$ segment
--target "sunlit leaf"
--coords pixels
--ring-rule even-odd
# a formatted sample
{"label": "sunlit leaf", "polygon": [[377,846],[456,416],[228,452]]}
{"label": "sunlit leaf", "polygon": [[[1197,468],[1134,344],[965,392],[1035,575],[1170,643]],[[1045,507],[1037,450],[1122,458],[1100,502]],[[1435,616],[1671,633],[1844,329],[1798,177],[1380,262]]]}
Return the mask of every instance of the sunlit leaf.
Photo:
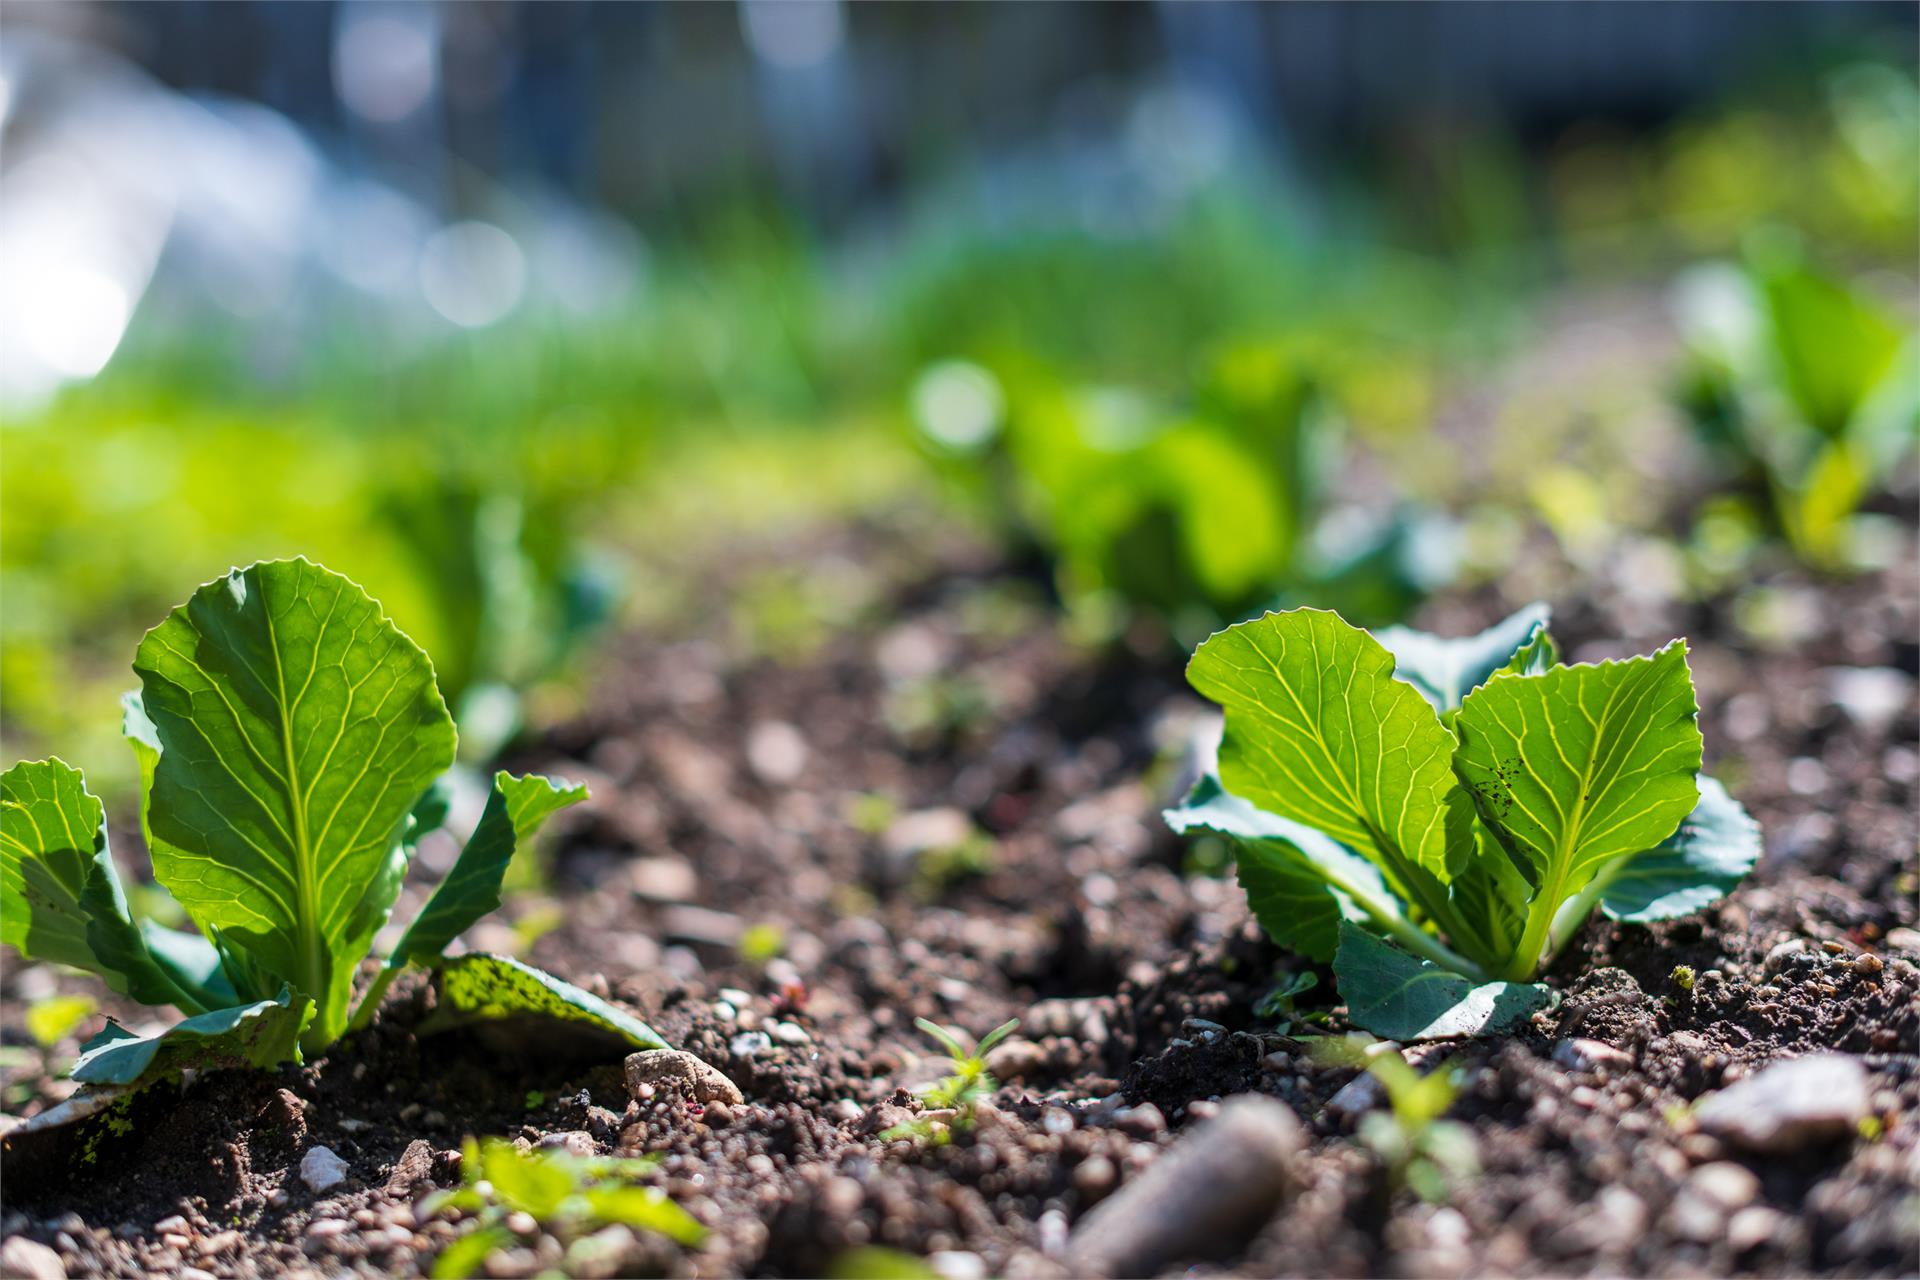
{"label": "sunlit leaf", "polygon": [[1454,765],[1488,825],[1554,905],[1573,895],[1611,861],[1653,847],[1670,836],[1698,801],[1695,779],[1703,756],[1695,697],[1683,642],[1674,642],[1651,657],[1553,668],[1540,676],[1498,676],[1466,697],[1454,726],[1461,739]]}
{"label": "sunlit leaf", "polygon": [[155,965],[133,920],[108,845],[102,805],[86,788],[83,774],[57,759],[19,763],[0,775],[0,939],[23,955],[87,970],[102,977],[113,989],[148,1004],[170,1004],[178,995]]}
{"label": "sunlit leaf", "polygon": [[1750,872],[1762,849],[1760,827],[1716,779],[1703,775],[1698,778],[1698,803],[1673,835],[1654,848],[1624,860],[1606,884],[1600,907],[1611,918],[1637,924],[1689,915],[1730,892]]}
{"label": "sunlit leaf", "polygon": [[394,949],[392,963],[431,963],[451,941],[481,917],[501,905],[501,884],[510,861],[551,814],[588,798],[585,786],[568,786],[540,776],[517,777],[502,770],[496,774],[481,820],[453,867]]}
{"label": "sunlit leaf", "polygon": [[1372,634],[1396,658],[1395,676],[1417,688],[1440,713],[1456,709],[1467,695],[1500,671],[1537,665],[1553,645],[1547,631],[1550,618],[1548,605],[1531,604],[1472,637],[1440,637],[1402,626],[1385,627]]}
{"label": "sunlit leaf", "polygon": [[660,1189],[635,1186],[609,1186],[589,1189],[584,1194],[593,1217],[604,1222],[624,1224],[635,1229],[657,1233],[684,1245],[698,1246],[709,1233],[701,1223]]}
{"label": "sunlit leaf", "polygon": [[134,665],[160,754],[153,768],[149,813],[155,872],[212,942],[317,1003],[309,1039],[324,1046],[343,1031],[354,968],[391,909],[406,862],[401,840],[413,805],[454,759],[455,734],[426,656],[349,580],[302,559],[258,564],[204,586],[143,639]]}
{"label": "sunlit leaf", "polygon": [[1417,690],[1393,677],[1394,657],[1370,636],[1324,610],[1300,609],[1265,616],[1215,634],[1197,650],[1187,670],[1190,683],[1227,712],[1219,759],[1221,781],[1231,793],[1268,812],[1318,830],[1372,861],[1403,887],[1414,869],[1445,879],[1450,835],[1465,833],[1471,814],[1448,765],[1454,741]]}
{"label": "sunlit leaf", "polygon": [[473,953],[440,961],[434,975],[438,1005],[434,1022],[422,1030],[438,1030],[477,1022],[508,1021],[528,1024],[528,1035],[540,1036],[539,1023],[554,1023],[594,1035],[626,1049],[661,1049],[671,1047],[644,1023],[605,1001],[516,959],[483,953]]}
{"label": "sunlit leaf", "polygon": [[1318,830],[1262,810],[1224,790],[1216,774],[1208,772],[1197,782],[1182,805],[1162,813],[1172,830],[1183,833],[1207,829],[1231,838],[1236,849],[1236,874],[1257,920],[1276,943],[1322,962],[1332,960],[1341,919],[1359,920],[1367,914],[1354,902],[1352,893],[1361,893],[1374,902],[1399,908],[1376,867]]}
{"label": "sunlit leaf", "polygon": [[1397,948],[1354,925],[1342,923],[1334,970],[1340,991],[1347,1002],[1352,1022],[1378,1035],[1402,1041],[1489,1035],[1503,1031],[1553,1003],[1554,995],[1546,985],[1497,982],[1479,984]]}
{"label": "sunlit leaf", "polygon": [[311,1000],[284,990],[280,998],[197,1015],[153,1036],[141,1037],[112,1022],[86,1045],[72,1070],[73,1079],[90,1084],[135,1085],[191,1068],[204,1070],[231,1067],[269,1068],[287,1060],[299,1060],[298,1042],[314,1010]]}
{"label": "sunlit leaf", "polygon": [[98,1003],[93,997],[79,994],[71,994],[50,997],[36,1001],[27,1007],[24,1018],[29,1033],[42,1047],[51,1047],[71,1034],[98,1009]]}

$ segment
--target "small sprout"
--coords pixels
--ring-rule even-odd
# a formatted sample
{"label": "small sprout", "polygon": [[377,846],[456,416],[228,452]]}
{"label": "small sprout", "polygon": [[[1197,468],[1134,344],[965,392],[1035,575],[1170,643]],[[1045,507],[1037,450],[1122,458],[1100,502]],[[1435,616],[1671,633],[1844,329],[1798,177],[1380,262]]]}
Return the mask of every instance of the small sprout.
{"label": "small sprout", "polygon": [[1873,1114],[1862,1115],[1857,1123],[1857,1131],[1862,1139],[1870,1143],[1878,1143],[1885,1136],[1885,1125],[1880,1116]]}
{"label": "small sprout", "polygon": [[1684,991],[1691,992],[1694,986],[1695,978],[1695,971],[1689,966],[1682,964],[1674,967],[1670,975],[1671,980]]}
{"label": "small sprout", "polygon": [[450,1243],[435,1260],[430,1274],[438,1280],[461,1280],[480,1271],[493,1251],[512,1245],[515,1237],[507,1222],[515,1214],[526,1214],[568,1246],[610,1224],[662,1235],[682,1245],[697,1246],[705,1239],[707,1229],[659,1188],[638,1185],[636,1179],[657,1169],[657,1159],[585,1158],[544,1151],[521,1152],[510,1143],[498,1139],[468,1140],[462,1148],[463,1185],[430,1195],[418,1205],[422,1221],[444,1212],[477,1218],[478,1228]]}
{"label": "small sprout", "polygon": [[526,1110],[534,1110],[544,1105],[546,1101],[546,1096],[542,1090],[527,1090],[524,1101]]}
{"label": "small sprout", "polygon": [[1369,1112],[1359,1120],[1358,1138],[1386,1168],[1391,1186],[1407,1186],[1426,1201],[1444,1202],[1455,1188],[1478,1173],[1477,1143],[1470,1127],[1443,1118],[1457,1097],[1464,1073],[1448,1066],[1421,1075],[1398,1053],[1365,1036],[1315,1039],[1308,1052],[1321,1065],[1363,1065],[1385,1088],[1390,1110]]}
{"label": "small sprout", "polygon": [[28,1031],[41,1047],[49,1049],[73,1033],[99,1006],[93,997],[82,994],[53,996],[33,1003],[26,1011],[25,1020]]}
{"label": "small sprout", "polygon": [[1254,1006],[1254,1013],[1258,1018],[1274,1020],[1283,1032],[1296,1018],[1295,1001],[1301,995],[1317,987],[1319,979],[1317,974],[1309,970],[1283,976]]}
{"label": "small sprout", "polygon": [[938,1280],[940,1273],[935,1271],[924,1261],[910,1254],[886,1247],[869,1245],[847,1250],[836,1256],[827,1269],[828,1280]]}
{"label": "small sprout", "polygon": [[880,1133],[882,1142],[905,1138],[941,1144],[947,1140],[951,1130],[970,1128],[976,1103],[993,1095],[999,1084],[986,1068],[986,1055],[1018,1028],[1019,1019],[1009,1019],[969,1048],[964,1042],[965,1033],[956,1028],[945,1028],[925,1018],[915,1018],[916,1026],[940,1045],[950,1059],[953,1072],[918,1093],[924,1112],[941,1115],[926,1114]]}
{"label": "small sprout", "polygon": [[742,932],[738,945],[738,953],[743,963],[757,968],[765,965],[784,953],[786,942],[784,931],[778,924],[767,922],[752,924]]}

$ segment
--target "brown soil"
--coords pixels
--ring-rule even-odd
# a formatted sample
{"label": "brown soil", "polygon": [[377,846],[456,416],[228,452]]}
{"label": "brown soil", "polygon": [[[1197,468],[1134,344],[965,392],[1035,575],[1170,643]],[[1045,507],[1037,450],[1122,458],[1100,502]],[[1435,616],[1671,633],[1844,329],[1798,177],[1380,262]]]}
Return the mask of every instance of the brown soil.
{"label": "brown soil", "polygon": [[[463,1224],[416,1221],[412,1192],[386,1183],[411,1142],[429,1143],[433,1179],[451,1184],[463,1134],[528,1138],[585,1129],[601,1154],[661,1153],[653,1180],[714,1230],[697,1251],[615,1232],[596,1274],[824,1275],[856,1245],[883,1245],[933,1259],[946,1275],[1059,1275],[1072,1225],[1228,1095],[1255,1090],[1286,1102],[1311,1135],[1298,1190],[1265,1226],[1203,1264],[1221,1275],[1896,1274],[1913,1272],[1919,1246],[1920,956],[1888,947],[1888,933],[1915,924],[1915,713],[1911,699],[1880,724],[1855,721],[1827,695],[1829,666],[1890,666],[1914,675],[1920,612],[1913,567],[1840,586],[1777,577],[1815,629],[1783,652],[1759,652],[1733,627],[1730,603],[1679,609],[1586,583],[1555,629],[1576,658],[1691,637],[1710,764],[1763,823],[1769,855],[1746,887],[1703,915],[1650,929],[1593,923],[1554,971],[1567,1000],[1517,1036],[1444,1050],[1466,1081],[1452,1114],[1476,1134],[1481,1172],[1434,1205],[1397,1186],[1325,1104],[1355,1071],[1317,1064],[1251,1009],[1294,961],[1263,940],[1231,879],[1182,874],[1187,853],[1155,816],[1180,783],[1178,742],[1201,708],[1169,663],[1087,657],[1060,640],[1028,588],[962,548],[905,557],[873,529],[782,553],[795,565],[830,552],[886,570],[882,619],[780,663],[752,657],[727,625],[626,641],[597,679],[590,709],[509,762],[590,781],[595,799],[561,826],[545,888],[512,901],[510,920],[556,904],[563,914],[527,958],[618,1000],[738,1082],[747,1105],[699,1108],[670,1097],[631,1102],[617,1062],[545,1062],[529,1047],[412,1035],[418,1001],[397,993],[372,1031],[275,1077],[223,1073],[143,1103],[133,1130],[87,1167],[7,1171],[4,1230],[54,1246],[72,1275],[420,1274]],[[1747,1156],[1690,1129],[1684,1105],[1778,1057],[1820,1048],[1865,1055],[1880,1133],[1774,1158]],[[915,1016],[983,1031],[1018,1016],[1021,1038],[996,1058],[1007,1080],[971,1130],[938,1147],[878,1137],[940,1066]],[[900,816],[951,807],[987,837],[985,860],[908,852],[908,833],[957,821]],[[1704,1230],[1691,1180],[1716,1161],[1758,1174],[1758,1192]],[[26,999],[89,984],[13,964],[4,978],[4,1043],[22,1047]],[[1601,1076],[1558,1065],[1552,1046],[1573,1033],[1625,1049],[1632,1066]],[[1512,603],[1485,591],[1436,602],[1422,620],[1447,631],[1486,623]],[[14,1112],[40,1110],[62,1090],[33,1052],[6,1080]],[[530,1274],[561,1259],[562,1244],[535,1231],[490,1263],[490,1275]],[[301,1152],[325,1144],[351,1165],[349,1182],[318,1198],[296,1176]],[[780,958],[744,963],[738,935],[753,924],[778,928]],[[722,564],[707,579],[717,618],[736,580]],[[1326,980],[1302,1003],[1341,1017]],[[767,551],[736,552],[730,563],[766,565]]]}

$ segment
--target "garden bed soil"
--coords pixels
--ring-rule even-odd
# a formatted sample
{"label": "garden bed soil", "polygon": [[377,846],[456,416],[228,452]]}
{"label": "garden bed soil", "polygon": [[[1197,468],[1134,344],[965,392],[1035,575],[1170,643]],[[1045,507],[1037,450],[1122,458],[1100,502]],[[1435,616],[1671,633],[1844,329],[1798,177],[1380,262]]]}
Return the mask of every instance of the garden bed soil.
{"label": "garden bed soil", "polygon": [[[1099,661],[1063,642],[1022,582],[968,549],[943,548],[883,590],[882,621],[777,661],[745,656],[724,610],[733,581],[723,563],[707,579],[714,624],[693,635],[629,637],[604,666],[587,709],[509,762],[590,782],[594,800],[560,821],[546,886],[509,904],[523,927],[554,907],[527,958],[619,1001],[738,1083],[746,1104],[695,1106],[671,1091],[632,1100],[618,1058],[560,1063],[464,1034],[421,1040],[411,1032],[425,994],[402,986],[374,1028],[299,1069],[214,1075],[143,1101],[134,1130],[79,1167],[8,1161],[3,1231],[54,1248],[69,1275],[418,1275],[465,1225],[419,1219],[415,1198],[455,1179],[462,1136],[588,1134],[597,1153],[661,1155],[649,1177],[713,1230],[697,1250],[616,1229],[567,1265],[591,1274],[823,1275],[869,1244],[930,1258],[944,1276],[1070,1274],[1075,1225],[1238,1093],[1267,1094],[1298,1116],[1306,1134],[1281,1205],[1184,1262],[1220,1275],[1911,1274],[1920,1244],[1920,1018],[1916,1017],[1914,636],[1920,632],[1914,565],[1840,585],[1778,577],[1806,632],[1781,651],[1756,650],[1735,627],[1733,604],[1656,607],[1597,582],[1555,624],[1570,657],[1608,656],[1690,636],[1709,763],[1763,824],[1768,854],[1747,885],[1702,915],[1645,929],[1593,921],[1551,974],[1567,998],[1513,1036],[1421,1052],[1464,1072],[1453,1114],[1475,1132],[1480,1170],[1438,1205],[1395,1185],[1354,1137],[1354,1115],[1327,1106],[1356,1071],[1318,1063],[1251,1008],[1296,961],[1264,941],[1231,879],[1183,872],[1191,852],[1156,817],[1179,787],[1184,737],[1204,711],[1171,665],[1117,649]],[[1777,1060],[1823,1049],[1858,1055],[1871,1077],[1869,1130],[1769,1156],[1697,1132],[1688,1104]],[[1017,1016],[1021,1031],[993,1057],[1003,1083],[972,1129],[939,1146],[882,1138],[940,1066],[915,1017],[982,1032]],[[87,982],[12,964],[5,978],[4,1041],[23,1047],[26,999]],[[1422,621],[1454,633],[1490,622],[1512,604],[1484,590],[1435,603]],[[885,529],[787,549],[788,562],[881,560]],[[562,1258],[563,1243],[535,1231],[489,1262],[489,1275],[532,1274]],[[297,1175],[302,1153],[317,1144],[347,1161],[348,1181],[316,1196]],[[43,1109],[64,1087],[40,1071],[12,1072],[16,1112]],[[1835,696],[1836,668],[1891,668],[1879,699]],[[1615,1065],[1569,1065],[1569,1036],[1621,1050]],[[492,948],[516,941],[504,925],[482,925],[468,940]],[[1326,980],[1301,1003],[1341,1016]]]}

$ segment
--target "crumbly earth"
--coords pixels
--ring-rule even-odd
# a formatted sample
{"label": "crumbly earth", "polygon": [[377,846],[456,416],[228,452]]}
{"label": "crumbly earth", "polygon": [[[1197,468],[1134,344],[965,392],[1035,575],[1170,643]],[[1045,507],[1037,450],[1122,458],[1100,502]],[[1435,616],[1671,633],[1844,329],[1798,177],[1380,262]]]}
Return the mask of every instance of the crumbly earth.
{"label": "crumbly earth", "polygon": [[[1711,769],[1748,805],[1767,833],[1767,857],[1747,885],[1701,916],[1646,929],[1592,922],[1552,973],[1566,1000],[1514,1036],[1424,1051],[1463,1075],[1451,1116],[1471,1128],[1479,1167],[1434,1203],[1401,1184],[1356,1140],[1354,1116],[1326,1104],[1357,1072],[1318,1061],[1254,1004],[1299,963],[1264,941],[1235,886],[1167,833],[1156,814],[1182,784],[1181,744],[1203,710],[1171,665],[1119,648],[1098,659],[1062,640],[1027,581],[963,546],[906,552],[872,528],[819,544],[731,553],[736,563],[886,562],[872,619],[773,661],[720,610],[740,584],[719,564],[706,581],[718,622],[685,634],[630,637],[596,677],[590,708],[508,762],[590,782],[594,800],[561,819],[544,880],[468,941],[506,948],[625,1005],[738,1083],[744,1106],[630,1097],[618,1057],[553,1061],[540,1044],[413,1034],[427,994],[401,987],[374,1028],[309,1064],[270,1075],[219,1074],[141,1101],[130,1134],[99,1146],[91,1163],[9,1160],[3,1232],[53,1247],[70,1275],[420,1275],[471,1222],[417,1213],[417,1196],[457,1181],[462,1136],[584,1134],[596,1153],[661,1157],[646,1176],[713,1230],[697,1249],[616,1227],[576,1244],[526,1220],[486,1275],[823,1275],[869,1244],[925,1257],[945,1276],[1063,1275],[1073,1225],[1234,1093],[1271,1094],[1296,1112],[1309,1134],[1292,1195],[1264,1225],[1187,1262],[1216,1275],[1911,1274],[1920,1248],[1920,954],[1915,948],[1917,582],[1913,563],[1844,584],[1771,576],[1800,633],[1769,648],[1748,638],[1731,597],[1688,606],[1654,603],[1603,571],[1569,591],[1555,628],[1571,657],[1596,658],[1690,636]],[[1694,1129],[1688,1105],[1777,1059],[1826,1048],[1861,1055],[1871,1077],[1871,1132],[1768,1157],[1745,1153]],[[993,1057],[1003,1083],[971,1129],[938,1146],[885,1136],[941,1066],[916,1016],[981,1032],[1017,1016],[1020,1033]],[[52,1072],[77,1042],[41,1054],[23,1029],[27,1002],[89,982],[14,961],[3,978],[8,1111],[32,1114],[65,1094]],[[1453,632],[1489,623],[1513,604],[1489,588],[1436,600],[1420,621]],[[1837,667],[1904,672],[1904,692],[1876,706],[1832,695]],[[317,1195],[298,1176],[301,1155],[318,1144],[346,1160],[348,1180]],[[1573,1035],[1605,1042],[1626,1056],[1605,1070],[1565,1066],[1552,1051]],[[1325,977],[1300,1005],[1344,1022]]]}

